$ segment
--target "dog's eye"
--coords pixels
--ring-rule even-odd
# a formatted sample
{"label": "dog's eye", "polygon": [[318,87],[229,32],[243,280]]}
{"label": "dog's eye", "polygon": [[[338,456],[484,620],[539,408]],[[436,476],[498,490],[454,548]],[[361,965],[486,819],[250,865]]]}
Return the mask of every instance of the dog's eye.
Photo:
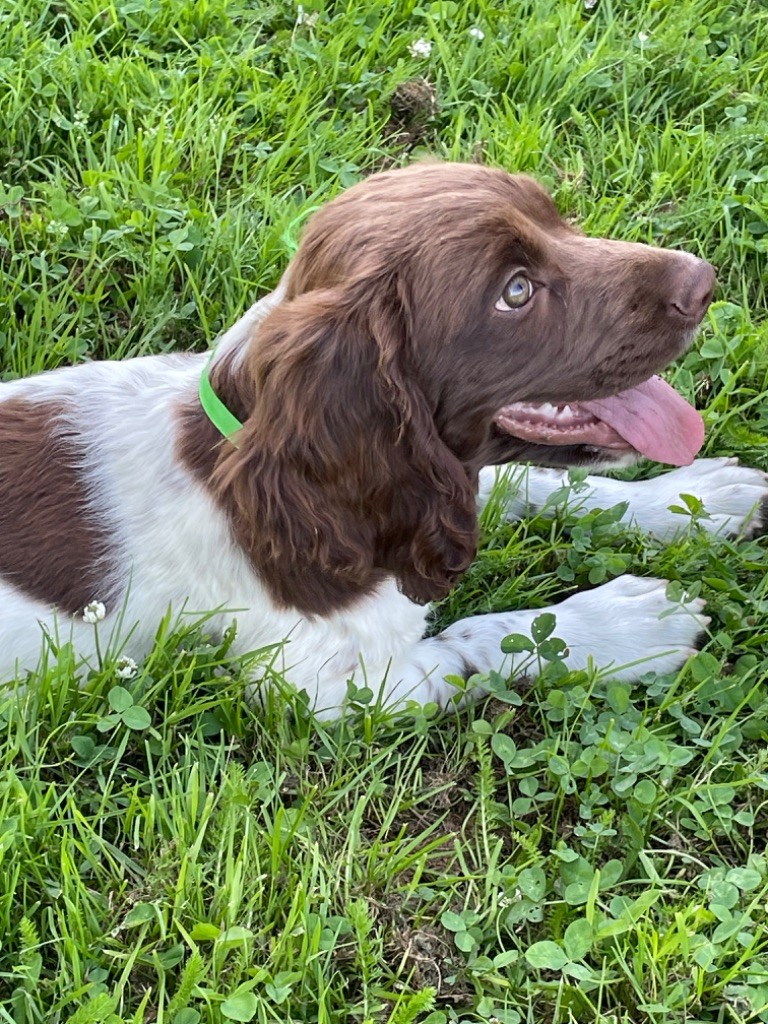
{"label": "dog's eye", "polygon": [[507,282],[495,307],[500,310],[509,309],[518,309],[529,303],[534,291],[533,286],[526,276],[522,274],[516,274]]}

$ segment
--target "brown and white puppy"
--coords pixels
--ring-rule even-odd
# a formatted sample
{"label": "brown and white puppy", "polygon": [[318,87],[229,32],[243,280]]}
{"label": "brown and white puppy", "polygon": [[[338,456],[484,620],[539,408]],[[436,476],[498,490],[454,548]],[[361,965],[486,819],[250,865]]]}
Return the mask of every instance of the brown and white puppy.
{"label": "brown and white puppy", "polygon": [[[528,629],[537,612],[511,612],[463,619],[435,638],[422,639],[428,602],[444,596],[473,560],[477,543],[477,494],[486,495],[493,475],[484,465],[521,459],[549,465],[619,464],[643,455],[679,465],[691,463],[703,440],[702,419],[655,374],[687,348],[711,300],[715,279],[710,265],[688,254],[581,236],[562,220],[548,195],[533,180],[473,165],[426,164],[376,175],[346,192],[313,217],[278,292],[257,304],[221,339],[210,375],[215,392],[243,424],[235,443],[223,438],[200,406],[198,387],[206,356],[176,355],[90,364],[0,386],[0,673],[9,676],[37,665],[43,632],[69,638],[84,657],[94,657],[96,629],[135,659],[147,654],[160,616],[220,610],[208,622],[218,631],[237,618],[239,652],[279,647],[275,664],[326,713],[341,706],[349,678],[366,679],[391,704],[411,697],[445,704],[454,692],[444,676],[519,667],[499,652],[503,636]],[[584,667],[590,657],[625,678],[676,667],[689,654],[704,622],[699,601],[671,610],[662,581],[624,577],[556,605],[557,633],[569,643],[568,665]],[[692,488],[680,477],[669,492],[695,490],[732,531],[750,527],[766,486],[761,474],[716,460]],[[671,530],[665,488],[658,484],[629,514],[661,533]],[[106,606],[104,623],[83,622],[83,608],[93,600]],[[642,486],[621,484],[621,495],[631,502]],[[594,480],[586,502],[599,501],[601,484]]]}

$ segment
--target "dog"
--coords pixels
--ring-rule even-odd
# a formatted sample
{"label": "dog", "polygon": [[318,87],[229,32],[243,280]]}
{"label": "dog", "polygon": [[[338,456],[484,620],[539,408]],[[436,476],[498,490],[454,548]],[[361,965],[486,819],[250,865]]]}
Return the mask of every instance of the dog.
{"label": "dog", "polygon": [[[668,508],[681,492],[699,495],[712,516],[703,526],[732,535],[762,528],[767,490],[764,475],[724,459],[693,461],[703,442],[702,417],[657,374],[689,346],[714,294],[715,272],[709,264],[687,253],[585,236],[564,222],[548,194],[530,178],[476,165],[427,163],[372,175],[314,214],[276,292],[255,304],[221,339],[213,355],[169,354],[64,368],[0,386],[0,678],[17,679],[38,666],[43,638],[68,641],[87,663],[98,656],[97,637],[137,660],[148,653],[162,616],[213,613],[206,622],[215,635],[237,620],[236,654],[272,649],[270,667],[254,664],[254,679],[279,669],[326,716],[339,713],[351,679],[373,687],[388,707],[412,700],[448,706],[458,693],[452,678],[520,670],[520,655],[502,655],[501,642],[510,633],[527,633],[540,609],[471,616],[425,639],[429,603],[444,597],[472,562],[478,544],[478,511],[494,486],[498,466],[517,461],[541,465],[506,507],[510,519],[542,505],[569,466],[619,467],[644,457],[682,467],[648,484],[587,477],[582,508],[628,501],[627,519],[667,540],[681,522]],[[674,604],[661,580],[624,576],[553,606],[568,668],[583,669],[591,660],[625,680],[677,669],[693,651],[706,622],[701,599]]]}

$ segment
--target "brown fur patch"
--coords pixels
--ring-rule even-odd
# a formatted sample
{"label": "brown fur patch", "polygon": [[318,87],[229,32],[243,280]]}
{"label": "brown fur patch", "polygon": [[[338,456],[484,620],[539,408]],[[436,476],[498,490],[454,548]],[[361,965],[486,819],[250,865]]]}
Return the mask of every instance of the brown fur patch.
{"label": "brown fur patch", "polygon": [[63,409],[51,403],[35,403],[16,398],[0,403],[0,576],[24,594],[75,615],[91,600],[109,601],[106,582],[110,575],[111,539],[107,530],[96,521],[88,508],[88,496],[79,469],[82,456],[75,436],[59,423]]}

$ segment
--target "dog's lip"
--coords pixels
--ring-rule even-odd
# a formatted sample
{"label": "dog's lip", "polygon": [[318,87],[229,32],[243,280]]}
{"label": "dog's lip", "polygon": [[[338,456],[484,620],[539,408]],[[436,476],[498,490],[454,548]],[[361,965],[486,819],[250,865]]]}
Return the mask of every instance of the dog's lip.
{"label": "dog's lip", "polygon": [[508,433],[527,441],[547,445],[562,445],[585,444],[600,448],[632,450],[656,461],[681,466],[692,462],[704,442],[704,424],[701,415],[661,377],[653,376],[634,387],[605,398],[570,403],[554,406],[549,403],[517,402],[504,407],[496,413],[495,422]]}
{"label": "dog's lip", "polygon": [[585,445],[624,452],[636,450],[619,433],[577,402],[553,404],[545,403],[515,403],[500,410],[494,418],[495,423],[505,432],[529,442],[551,446]]}

